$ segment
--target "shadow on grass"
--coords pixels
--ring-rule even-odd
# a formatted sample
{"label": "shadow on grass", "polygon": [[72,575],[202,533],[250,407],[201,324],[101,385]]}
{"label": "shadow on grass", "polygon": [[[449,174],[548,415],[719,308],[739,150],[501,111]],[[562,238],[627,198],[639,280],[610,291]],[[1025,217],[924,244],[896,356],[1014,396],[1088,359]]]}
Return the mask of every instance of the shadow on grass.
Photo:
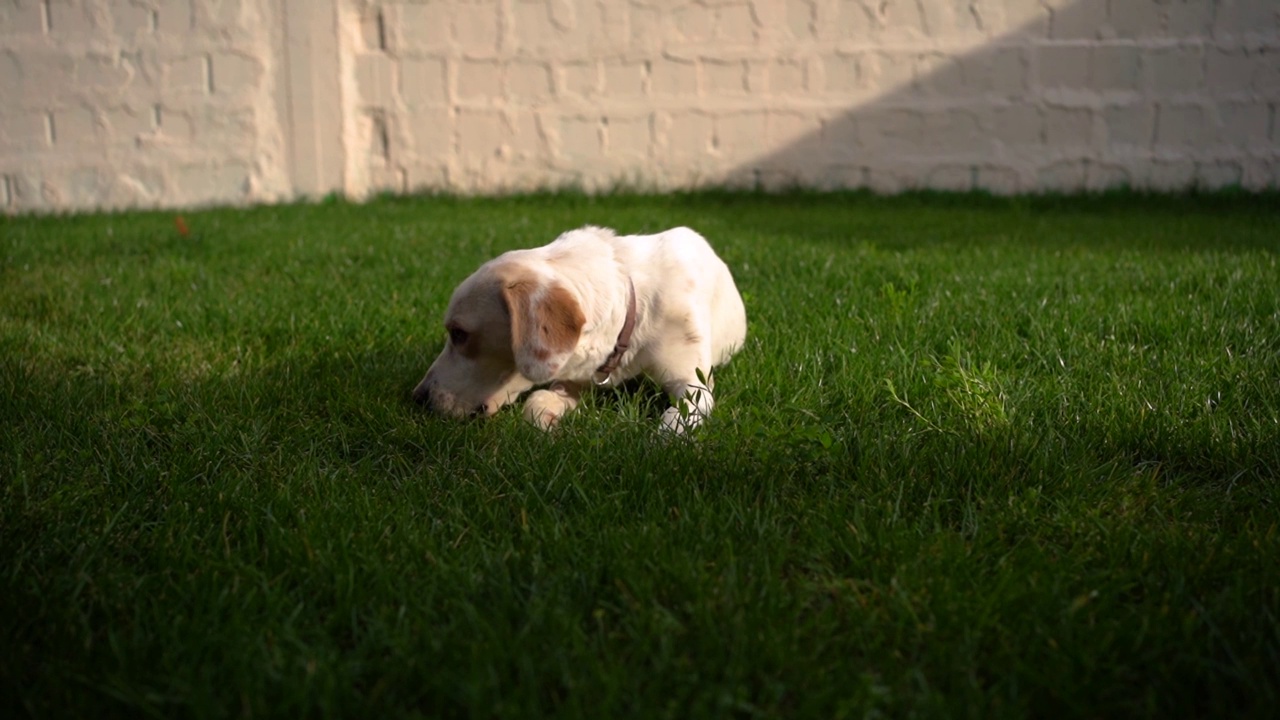
{"label": "shadow on grass", "polygon": [[795,190],[777,193],[726,192],[706,191],[671,195],[672,224],[683,223],[700,230],[715,240],[712,226],[740,234],[769,237],[781,241],[845,244],[855,241],[870,242],[885,250],[904,250],[955,242],[969,247],[1013,241],[1047,249],[1128,250],[1150,252],[1280,252],[1280,193],[1217,192],[1174,195],[1119,191],[1086,195],[1047,195],[1002,197],[981,193],[915,192],[889,197],[863,192],[822,192]]}

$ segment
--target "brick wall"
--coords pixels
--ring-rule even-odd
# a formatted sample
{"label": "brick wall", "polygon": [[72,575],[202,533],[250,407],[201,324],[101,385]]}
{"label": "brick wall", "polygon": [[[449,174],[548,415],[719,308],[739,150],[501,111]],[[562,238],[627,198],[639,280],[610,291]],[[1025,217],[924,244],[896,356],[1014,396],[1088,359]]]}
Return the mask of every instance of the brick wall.
{"label": "brick wall", "polygon": [[13,209],[180,205],[274,200],[293,196],[434,188],[486,192],[564,184],[598,188],[620,183],[659,188],[713,185],[987,189],[1003,192],[1131,186],[1166,189],[1206,186],[1275,187],[1280,179],[1280,2],[1273,0],[147,0],[0,0],[0,205]]}
{"label": "brick wall", "polygon": [[19,209],[178,205],[278,198],[292,193],[282,163],[282,137],[274,96],[272,27],[280,22],[270,3],[169,0],[134,2],[127,0],[0,0],[0,206]]}

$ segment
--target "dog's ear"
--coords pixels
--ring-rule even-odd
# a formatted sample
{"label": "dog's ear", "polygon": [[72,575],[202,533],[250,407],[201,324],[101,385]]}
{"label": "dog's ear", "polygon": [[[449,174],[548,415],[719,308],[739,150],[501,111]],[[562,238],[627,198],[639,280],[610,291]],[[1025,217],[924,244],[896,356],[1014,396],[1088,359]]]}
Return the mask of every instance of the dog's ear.
{"label": "dog's ear", "polygon": [[586,318],[581,307],[571,292],[561,285],[547,285],[528,280],[521,280],[504,285],[503,295],[510,316],[512,347],[517,368],[524,377],[536,384],[551,381],[577,345]]}

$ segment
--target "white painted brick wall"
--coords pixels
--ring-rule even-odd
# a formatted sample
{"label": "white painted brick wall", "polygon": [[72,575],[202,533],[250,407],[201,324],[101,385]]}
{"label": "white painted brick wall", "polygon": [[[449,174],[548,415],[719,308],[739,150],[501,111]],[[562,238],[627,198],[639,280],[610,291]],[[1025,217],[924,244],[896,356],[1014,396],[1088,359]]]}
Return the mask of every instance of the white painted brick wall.
{"label": "white painted brick wall", "polygon": [[1002,193],[1130,186],[1166,189],[1207,186],[1275,187],[1280,179],[1280,2],[1273,0],[338,0],[0,0],[0,205],[13,210],[257,202],[334,192],[356,196],[433,187],[484,193],[571,183],[591,189],[624,183],[660,189],[693,185],[863,187],[879,190],[983,188]]}

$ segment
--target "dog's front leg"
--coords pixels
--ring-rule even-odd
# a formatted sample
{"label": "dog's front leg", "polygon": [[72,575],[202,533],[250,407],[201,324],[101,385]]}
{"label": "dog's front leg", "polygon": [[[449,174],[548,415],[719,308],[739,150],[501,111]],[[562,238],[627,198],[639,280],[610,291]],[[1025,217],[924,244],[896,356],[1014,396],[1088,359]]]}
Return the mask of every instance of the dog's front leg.
{"label": "dog's front leg", "polygon": [[546,389],[534,391],[525,402],[523,413],[527,420],[544,430],[552,429],[565,414],[573,410],[578,404],[584,386],[574,383],[556,382]]}
{"label": "dog's front leg", "polygon": [[664,383],[664,388],[673,405],[664,412],[660,421],[665,430],[680,434],[697,426],[710,414],[714,406],[714,399],[712,393],[713,381],[708,372],[698,371],[705,379],[705,383],[698,377],[674,380]]}

